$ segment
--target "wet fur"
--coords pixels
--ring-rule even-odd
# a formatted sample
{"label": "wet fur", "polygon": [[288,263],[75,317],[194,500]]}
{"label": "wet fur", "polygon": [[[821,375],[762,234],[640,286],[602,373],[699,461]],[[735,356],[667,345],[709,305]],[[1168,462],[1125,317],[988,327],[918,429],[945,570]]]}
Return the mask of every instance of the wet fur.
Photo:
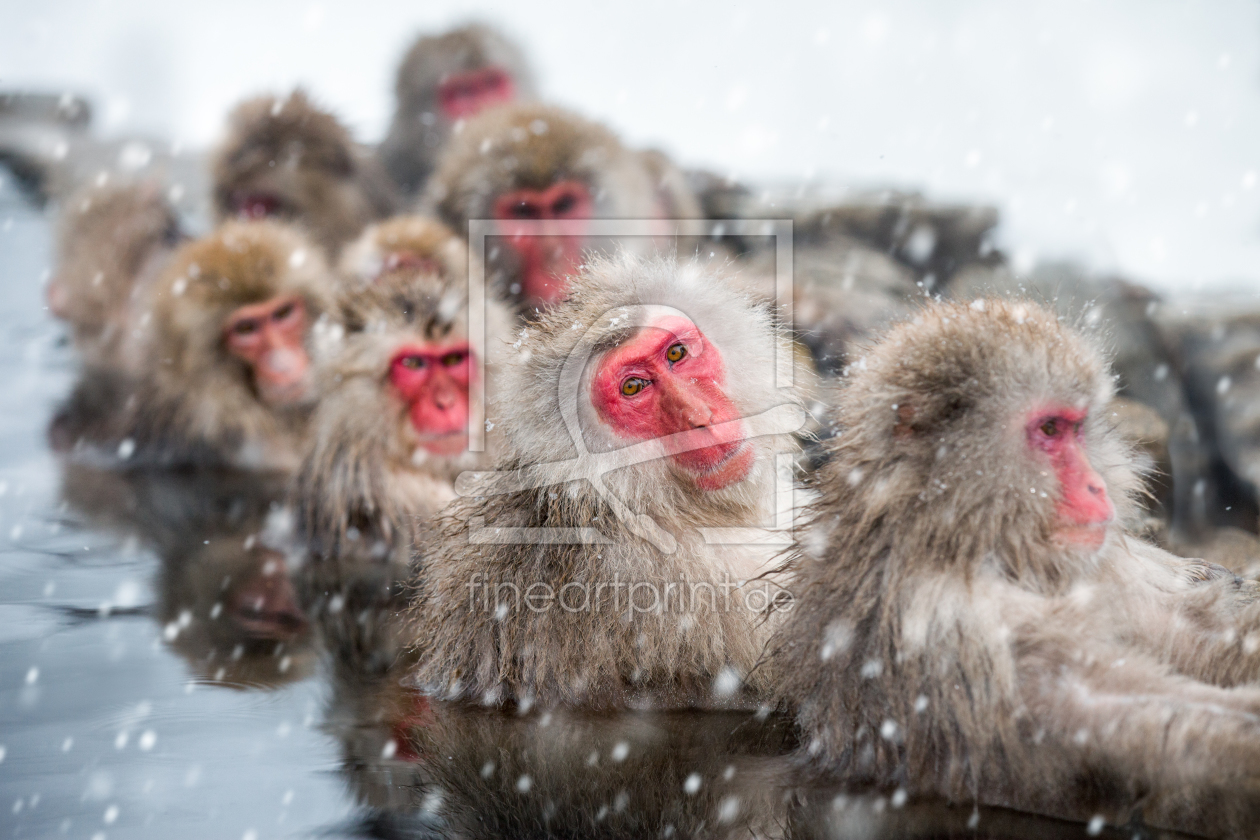
{"label": "wet fur", "polygon": [[137,448],[157,461],[213,461],[241,467],[288,470],[295,468],[302,447],[311,404],[303,404],[281,409],[269,407],[258,398],[247,364],[228,353],[221,334],[225,320],[239,306],[261,302],[282,294],[297,294],[305,303],[309,327],[305,348],[314,360],[327,351],[339,331],[334,300],[335,282],[318,249],[294,228],[273,221],[228,222],[211,235],[183,246],[173,257],[147,299],[146,367],[140,385],[134,435]]}
{"label": "wet fur", "polygon": [[278,218],[301,224],[330,255],[336,256],[343,244],[356,237],[368,223],[392,214],[398,202],[378,161],[356,144],[334,115],[317,107],[300,88],[286,97],[262,96],[240,103],[229,116],[227,134],[211,157],[214,208],[219,221],[234,218],[237,195],[259,192],[275,195],[280,203]]}
{"label": "wet fur", "polygon": [[[770,630],[759,612],[744,608],[740,589],[733,590],[730,610],[700,594],[687,614],[622,614],[609,591],[614,579],[654,584],[668,598],[667,582],[753,579],[771,568],[774,546],[710,546],[699,535],[698,527],[767,525],[770,518],[774,452],[795,450],[790,439],[766,437],[751,439],[758,456],[748,479],[719,491],[700,493],[665,458],[605,473],[604,484],[634,512],[649,515],[678,540],[677,551],[668,555],[631,531],[583,477],[582,468],[559,463],[577,454],[565,430],[558,391],[566,358],[578,349],[587,327],[597,324],[596,353],[629,337],[625,306],[643,303],[669,305],[687,314],[723,353],[731,398],[744,417],[797,399],[793,391],[773,388],[773,348],[780,339],[768,313],[734,291],[726,280],[688,264],[625,255],[613,261],[597,260],[576,280],[572,298],[520,331],[507,356],[489,417],[504,433],[507,454],[498,462],[501,470],[527,468],[546,482],[542,488],[458,499],[436,523],[433,536],[418,550],[418,593],[411,611],[418,665],[414,683],[441,696],[493,703],[612,706],[642,703],[676,706],[754,704],[766,686],[766,671],[750,674]],[[569,582],[590,584],[591,610],[530,613],[522,603],[499,619],[483,608],[484,591],[470,605],[468,584],[478,573],[491,586],[511,582],[523,593],[533,583],[547,582],[558,592]],[[474,517],[485,517],[481,537],[499,527],[585,527],[597,529],[609,544],[472,544]],[[625,444],[590,415],[589,397],[583,396],[582,436],[591,452],[609,451]],[[714,679],[727,670],[750,683],[726,696],[714,692]]]}
{"label": "wet fur", "polygon": [[[853,365],[837,417],[842,433],[829,444],[831,459],[818,479],[821,497],[793,555],[797,603],[772,644],[784,702],[796,708],[810,757],[846,780],[1085,819],[1099,813],[1122,825],[1138,811],[1150,822],[1213,835],[1244,836],[1260,816],[1255,784],[1260,768],[1260,646],[1254,588],[1208,563],[1181,559],[1126,535],[1123,526],[1138,510],[1131,497],[1138,486],[1128,451],[1103,411],[1115,387],[1105,360],[1090,342],[1032,303],[990,301],[932,305],[891,332]],[[1052,404],[1088,406],[1083,446],[1105,481],[1120,518],[1097,553],[1059,548],[1050,536],[1059,487],[1049,468],[1027,457],[1023,416],[1032,406]]]}
{"label": "wet fur", "polygon": [[136,362],[132,332],[135,326],[135,302],[184,238],[176,212],[163,195],[157,183],[122,183],[86,187],[68,199],[60,215],[56,246],[56,271],[53,280],[64,300],[62,316],[70,326],[74,347],[85,361],[97,368],[132,369]]}
{"label": "wet fur", "polygon": [[[471,120],[451,143],[429,185],[425,201],[450,228],[467,236],[470,220],[493,219],[493,202],[501,193],[519,189],[544,190],[559,181],[572,179],[587,185],[593,202],[592,219],[663,219],[656,181],[643,156],[625,147],[609,129],[556,107],[538,104],[522,104],[491,109]],[[488,282],[503,300],[518,301],[519,262],[514,250],[491,241],[486,265]],[[587,243],[589,251],[611,254],[617,243],[591,236]],[[630,237],[623,240],[624,246],[641,250],[652,246],[648,237]]]}
{"label": "wet fur", "polygon": [[[320,366],[323,398],[312,422],[312,442],[297,477],[295,493],[300,533],[317,554],[331,556],[347,552],[403,550],[404,558],[414,536],[417,521],[433,515],[455,496],[451,484],[460,471],[486,466],[489,452],[447,457],[430,455],[421,450],[405,404],[388,380],[392,358],[403,344],[438,341],[452,342],[468,338],[468,281],[466,245],[439,222],[407,215],[370,227],[345,254],[341,267],[348,278],[341,305],[348,333],[337,353]],[[382,272],[390,254],[404,252],[430,261],[435,270],[402,269]],[[487,300],[487,336],[504,335],[510,317],[500,304]],[[353,527],[357,547],[348,546],[345,539]]]}

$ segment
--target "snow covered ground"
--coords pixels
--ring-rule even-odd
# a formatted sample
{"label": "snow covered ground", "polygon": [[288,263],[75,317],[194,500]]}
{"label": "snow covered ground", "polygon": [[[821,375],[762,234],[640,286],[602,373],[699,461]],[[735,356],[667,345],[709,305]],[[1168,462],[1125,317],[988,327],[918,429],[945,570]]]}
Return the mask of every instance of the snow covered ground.
{"label": "snow covered ground", "polygon": [[229,105],[247,94],[302,84],[345,117],[364,141],[379,139],[389,118],[393,69],[413,35],[474,18],[502,25],[529,49],[548,97],[609,122],[635,143],[660,145],[684,161],[760,183],[815,179],[829,185],[893,185],[924,190],[937,198],[994,202],[1004,211],[1003,244],[1021,261],[1067,256],[1180,292],[1260,280],[1260,5],[1242,0],[1205,3],[1135,0],[1012,3],[994,0],[750,4],[647,0],[631,3],[363,0],[353,3],[298,0],[173,3],[156,0],[53,0],[22,4],[9,1],[0,13],[0,87],[85,92],[94,97],[104,133],[151,132],[192,148],[213,142]]}

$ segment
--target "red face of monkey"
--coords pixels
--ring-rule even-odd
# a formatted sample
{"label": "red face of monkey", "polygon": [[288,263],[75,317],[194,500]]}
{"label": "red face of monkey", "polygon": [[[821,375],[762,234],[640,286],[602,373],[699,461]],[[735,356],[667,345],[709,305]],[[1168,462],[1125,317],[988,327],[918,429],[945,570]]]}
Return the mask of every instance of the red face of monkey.
{"label": "red face of monkey", "polygon": [[467,342],[447,345],[421,344],[405,347],[397,351],[391,363],[389,377],[392,384],[408,405],[409,419],[419,438],[421,446],[431,454],[449,456],[463,452],[468,446],[467,428],[469,419],[469,385],[473,375],[472,354]]}
{"label": "red face of monkey", "polygon": [[725,372],[719,347],[709,342],[694,323],[680,316],[666,316],[638,332],[633,338],[606,354],[600,362],[591,385],[592,402],[600,419],[621,437],[638,441],[662,438],[674,464],[690,475],[701,490],[719,490],[744,479],[750,472],[755,455],[747,441],[738,411],[725,392]]}
{"label": "red face of monkey", "polygon": [[[593,203],[588,187],[580,181],[568,180],[556,183],[544,190],[521,189],[499,195],[494,201],[493,212],[499,233],[508,237],[508,245],[519,255],[521,267],[520,279],[521,293],[528,304],[540,308],[552,305],[563,297],[566,289],[565,277],[575,272],[580,264]],[[540,222],[544,222],[541,233],[536,228],[528,231],[519,222]]]}
{"label": "red face of monkey", "polygon": [[1062,544],[1090,549],[1099,549],[1105,540],[1107,527],[1114,517],[1115,511],[1107,493],[1105,482],[1089,462],[1080,439],[1081,425],[1086,416],[1083,411],[1064,407],[1050,407],[1033,412],[1025,427],[1029,447],[1042,458],[1048,460],[1059,483],[1060,495],[1056,510],[1057,527],[1055,536]]}
{"label": "red face of monkey", "polygon": [[308,391],[309,358],[303,342],[309,325],[305,302],[299,297],[288,296],[240,307],[229,316],[224,326],[224,341],[229,352],[249,364],[255,387],[261,399],[268,404],[279,406],[292,404],[305,398]]}
{"label": "red face of monkey", "polygon": [[450,120],[466,119],[493,105],[512,101],[516,97],[513,77],[502,68],[495,66],[487,66],[480,69],[449,75],[440,82],[438,88],[438,97],[442,113]]}

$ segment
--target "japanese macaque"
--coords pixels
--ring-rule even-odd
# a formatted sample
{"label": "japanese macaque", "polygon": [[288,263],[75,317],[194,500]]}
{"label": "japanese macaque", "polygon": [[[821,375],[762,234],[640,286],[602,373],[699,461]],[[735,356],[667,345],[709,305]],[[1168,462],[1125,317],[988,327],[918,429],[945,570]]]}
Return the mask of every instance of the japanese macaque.
{"label": "japanese macaque", "polygon": [[349,133],[331,113],[318,109],[300,89],[284,98],[264,96],[244,101],[229,116],[227,135],[212,156],[213,201],[218,220],[275,218],[301,224],[315,242],[335,257],[344,244],[357,236],[367,224],[392,214],[397,201],[378,161],[354,143]]}
{"label": "japanese macaque", "polygon": [[416,195],[424,186],[457,123],[469,119],[489,107],[537,98],[533,77],[521,50],[496,30],[480,24],[472,24],[438,35],[421,36],[409,49],[398,70],[395,86],[395,113],[387,135],[378,152],[390,176],[404,195]]}
{"label": "japanese macaque", "polygon": [[95,368],[132,369],[136,363],[134,341],[130,341],[135,324],[137,300],[184,237],[176,213],[156,183],[123,183],[83,188],[67,201],[61,213],[56,250],[56,270],[47,287],[48,306],[53,315],[69,324],[73,343],[83,360]]}
{"label": "japanese macaque", "polygon": [[[452,484],[458,472],[489,465],[487,448],[469,451],[469,419],[483,417],[480,399],[485,361],[469,341],[467,246],[439,221],[409,215],[371,226],[345,253],[341,268],[349,277],[342,309],[348,333],[337,352],[320,367],[322,401],[312,420],[312,441],[295,484],[300,530],[317,555],[346,554],[348,536],[363,551],[385,555],[386,546],[401,549],[404,568],[416,522],[434,514],[455,496]],[[489,299],[480,315],[488,335],[506,335],[511,318],[502,304]]]}
{"label": "japanese macaque", "polygon": [[790,465],[797,448],[791,436],[806,420],[793,389],[776,387],[776,361],[791,363],[792,351],[765,311],[735,292],[725,277],[667,258],[623,255],[615,260],[596,259],[573,281],[572,296],[521,332],[505,357],[488,418],[505,436],[499,471],[457,480],[458,499],[435,521],[434,534],[418,547],[418,593],[410,611],[415,626],[416,686],[439,697],[520,706],[592,705],[741,706],[756,702],[768,684],[767,670],[751,672],[770,630],[763,611],[785,594],[771,573],[792,503]]}
{"label": "japanese macaque", "polygon": [[892,331],[851,368],[830,460],[818,478],[820,498],[792,556],[796,602],[767,655],[781,675],[780,696],[796,708],[809,755],[849,782],[897,787],[910,796],[934,794],[1071,818],[1126,824],[1137,814],[1148,823],[1214,836],[1247,837],[1260,822],[1260,802],[1253,793],[1260,770],[1260,608],[1255,589],[1212,564],[1173,556],[1126,534],[1139,481],[1129,466],[1130,452],[1105,415],[1115,384],[1103,358],[1090,342],[1032,303],[983,300],[930,306]]}
{"label": "japanese macaque", "polygon": [[[666,221],[682,201],[683,179],[667,178],[665,188],[642,154],[629,150],[606,128],[554,107],[530,104],[494,109],[469,122],[453,142],[430,183],[428,199],[442,219],[462,236],[469,231],[469,220],[495,220],[487,242],[487,278],[497,294],[527,314],[554,304],[566,294],[567,278],[576,272],[589,254],[612,252],[616,246],[641,253],[658,245],[671,246],[670,235],[698,233],[700,226],[678,230]],[[616,237],[592,234],[591,220],[641,220],[635,236]]]}
{"label": "japanese macaque", "polygon": [[311,367],[316,347],[330,346],[341,331],[335,319],[335,282],[320,253],[297,229],[272,221],[228,222],[211,235],[183,246],[171,259],[147,302],[149,315],[147,360],[135,413],[135,447],[158,460],[225,463],[248,468],[290,470],[296,468],[315,391]]}

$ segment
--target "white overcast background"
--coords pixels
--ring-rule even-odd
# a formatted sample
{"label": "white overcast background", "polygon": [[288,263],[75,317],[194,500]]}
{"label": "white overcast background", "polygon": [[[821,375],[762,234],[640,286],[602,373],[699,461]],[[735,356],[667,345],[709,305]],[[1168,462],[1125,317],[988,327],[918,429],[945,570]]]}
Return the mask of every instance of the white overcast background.
{"label": "white overcast background", "polygon": [[1260,286],[1260,4],[1235,0],[1193,2],[1056,0],[1051,2],[746,3],[636,0],[630,3],[526,2],[227,0],[201,4],[176,0],[0,0],[0,89],[74,91],[94,98],[101,135],[144,133],[199,148],[214,142],[227,109],[245,95],[303,85],[342,117],[363,141],[379,140],[389,119],[396,62],[414,35],[476,18],[500,26],[521,42],[534,62],[545,97],[610,124],[632,144],[661,146],[684,163],[763,183],[806,178],[856,188],[888,185],[925,191],[932,199],[994,202],[1003,212],[1002,244],[1021,261],[1068,257],[1178,293],[1225,285]]}

